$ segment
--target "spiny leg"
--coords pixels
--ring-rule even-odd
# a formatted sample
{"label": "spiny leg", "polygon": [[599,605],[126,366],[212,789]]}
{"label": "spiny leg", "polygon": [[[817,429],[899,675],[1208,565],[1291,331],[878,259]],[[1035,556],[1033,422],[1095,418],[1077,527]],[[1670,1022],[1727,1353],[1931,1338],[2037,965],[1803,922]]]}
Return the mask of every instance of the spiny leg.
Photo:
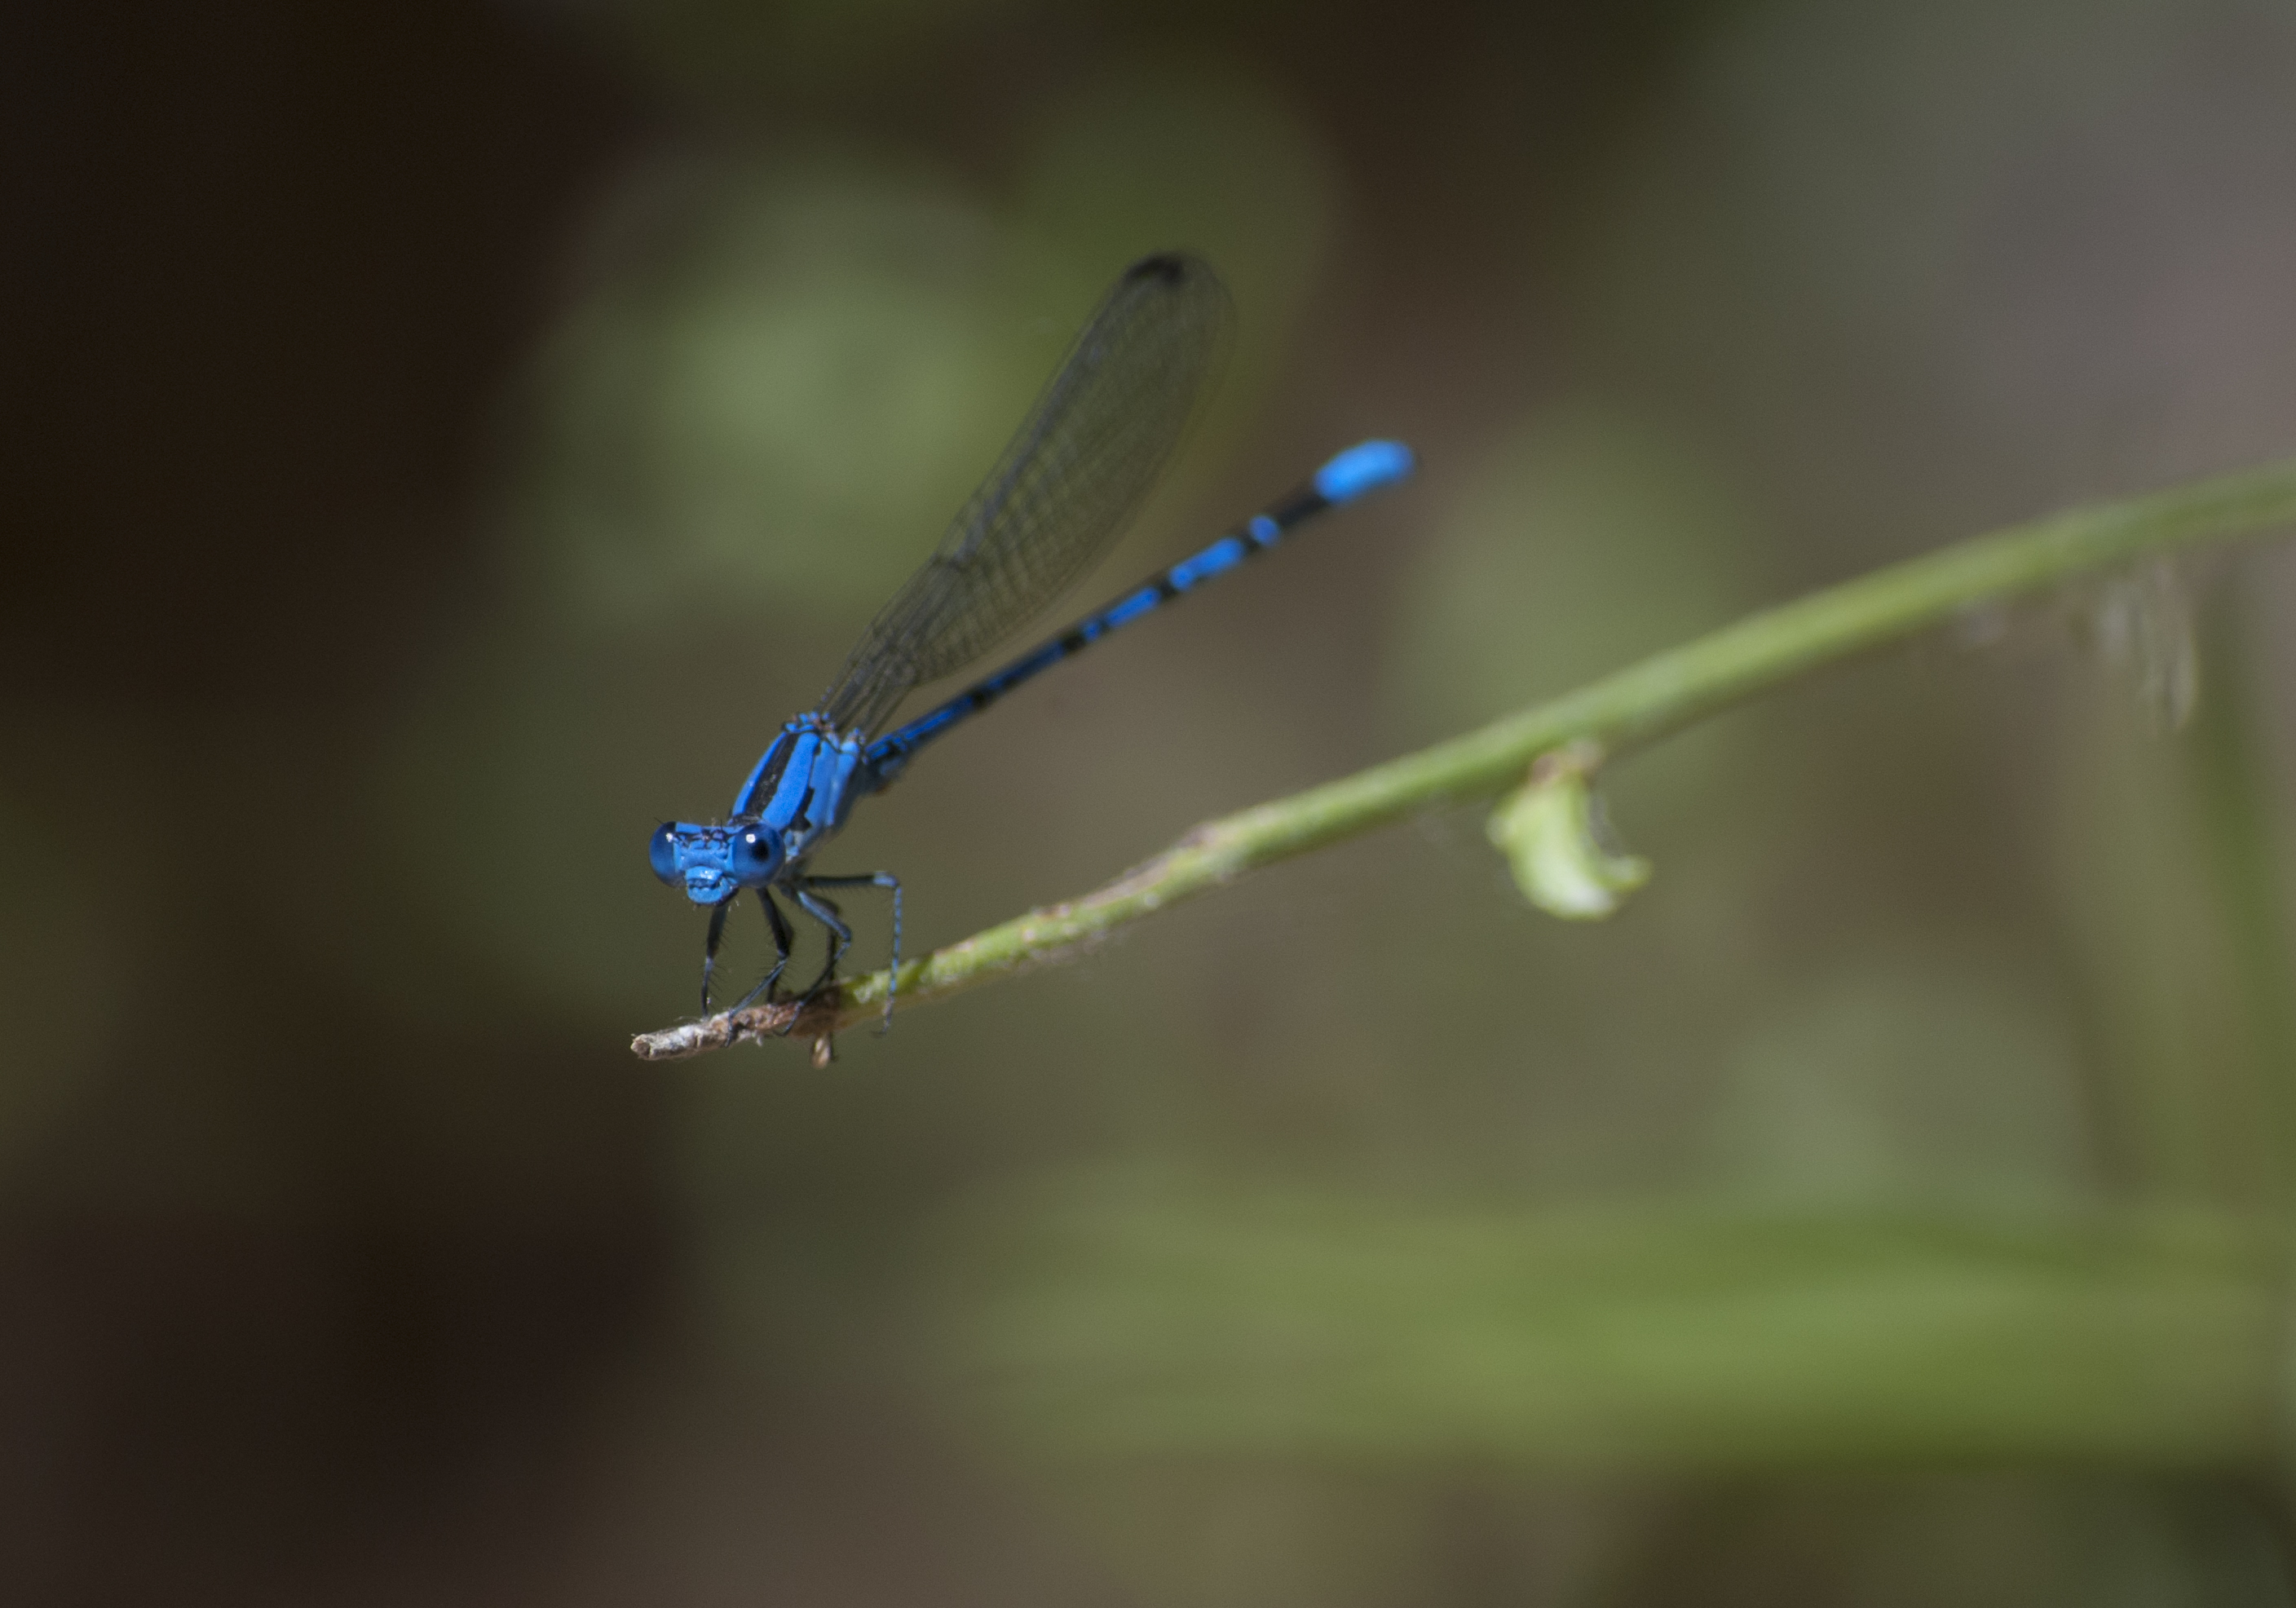
{"label": "spiny leg", "polygon": [[834,976],[837,967],[853,939],[852,929],[841,919],[841,912],[835,904],[811,891],[809,887],[801,884],[791,890],[791,895],[801,908],[831,932],[828,958],[821,972],[803,993],[808,998],[821,990]]}
{"label": "spiny leg", "polygon": [[701,1010],[704,1015],[709,1015],[712,977],[727,916],[733,901],[729,898],[712,907],[707,933],[701,992]]}
{"label": "spiny leg", "polygon": [[794,944],[794,934],[788,919],[770,896],[770,888],[758,890],[777,948],[777,961],[767,981],[774,982],[785,968],[791,956]]}
{"label": "spiny leg", "polygon": [[902,889],[899,881],[891,873],[880,873],[805,878],[805,887],[872,886],[890,890],[892,897],[892,938],[888,990],[879,1034],[889,1031],[898,988],[902,938]]}
{"label": "spiny leg", "polygon": [[757,891],[777,948],[777,959],[767,974],[731,1009],[736,1011],[745,1008],[763,992],[770,1002],[775,997],[771,989],[788,965],[791,955],[793,934],[786,918],[771,898],[770,889],[760,887]]}

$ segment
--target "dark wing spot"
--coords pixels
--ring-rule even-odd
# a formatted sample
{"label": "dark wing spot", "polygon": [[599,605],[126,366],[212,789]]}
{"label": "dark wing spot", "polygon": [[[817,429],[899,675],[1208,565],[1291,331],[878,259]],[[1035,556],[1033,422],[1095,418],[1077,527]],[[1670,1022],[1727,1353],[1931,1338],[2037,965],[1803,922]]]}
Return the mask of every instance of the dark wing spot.
{"label": "dark wing spot", "polygon": [[1125,280],[1132,281],[1153,278],[1168,284],[1176,284],[1187,275],[1190,265],[1188,258],[1177,252],[1160,252],[1141,258],[1126,270]]}

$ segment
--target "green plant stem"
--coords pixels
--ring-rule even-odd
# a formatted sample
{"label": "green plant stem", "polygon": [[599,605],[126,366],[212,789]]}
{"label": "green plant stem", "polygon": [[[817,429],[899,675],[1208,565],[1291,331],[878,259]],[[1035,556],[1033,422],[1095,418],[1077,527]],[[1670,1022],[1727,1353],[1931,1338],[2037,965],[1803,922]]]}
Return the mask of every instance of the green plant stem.
{"label": "green plant stem", "polygon": [[[1250,870],[1375,828],[1426,808],[1489,796],[1519,780],[1535,758],[1566,742],[1587,743],[1603,756],[1646,742],[1815,669],[1919,633],[1967,611],[2056,585],[2087,571],[2198,543],[2251,535],[2296,521],[2296,459],[2106,505],[2077,509],[1961,543],[1763,611],[1561,697],[1415,753],[1197,827],[1167,851],[1094,893],[1018,917],[901,966],[898,1002],[902,1008],[944,999],[980,983],[1047,964],[1090,945],[1115,928],[1226,883]],[[822,1055],[831,1036],[879,1013],[890,979],[880,971],[803,1005],[759,1005],[638,1037],[632,1049],[644,1059],[675,1059],[745,1040],[791,1036],[815,1042]]]}

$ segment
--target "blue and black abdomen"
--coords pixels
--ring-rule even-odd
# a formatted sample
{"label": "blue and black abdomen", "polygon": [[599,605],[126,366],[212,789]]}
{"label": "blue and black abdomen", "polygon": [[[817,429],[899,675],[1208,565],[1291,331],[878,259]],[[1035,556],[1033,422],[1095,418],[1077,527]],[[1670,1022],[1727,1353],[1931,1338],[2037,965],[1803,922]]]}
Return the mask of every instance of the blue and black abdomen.
{"label": "blue and black abdomen", "polygon": [[1316,515],[1408,477],[1415,464],[1410,450],[1400,443],[1374,439],[1348,449],[1327,462],[1308,483],[1220,540],[1132,589],[907,726],[870,745],[865,760],[871,792],[891,782],[917,748],[1021,684],[1116,630],[1275,545],[1285,534]]}

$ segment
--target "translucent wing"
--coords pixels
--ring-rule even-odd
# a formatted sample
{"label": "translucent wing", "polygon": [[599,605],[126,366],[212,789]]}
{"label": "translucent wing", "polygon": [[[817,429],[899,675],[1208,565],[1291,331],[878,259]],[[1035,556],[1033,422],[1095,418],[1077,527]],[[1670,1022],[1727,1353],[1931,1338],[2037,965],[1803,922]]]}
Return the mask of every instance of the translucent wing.
{"label": "translucent wing", "polygon": [[1098,308],[997,464],[958,515],[927,563],[884,605],[818,708],[839,729],[873,734],[913,686],[960,669],[1036,614],[1100,559],[1133,518],[1181,439],[1193,407],[1223,354],[1232,314],[1228,295],[1209,266],[1191,255],[1166,252],[1128,267]]}

